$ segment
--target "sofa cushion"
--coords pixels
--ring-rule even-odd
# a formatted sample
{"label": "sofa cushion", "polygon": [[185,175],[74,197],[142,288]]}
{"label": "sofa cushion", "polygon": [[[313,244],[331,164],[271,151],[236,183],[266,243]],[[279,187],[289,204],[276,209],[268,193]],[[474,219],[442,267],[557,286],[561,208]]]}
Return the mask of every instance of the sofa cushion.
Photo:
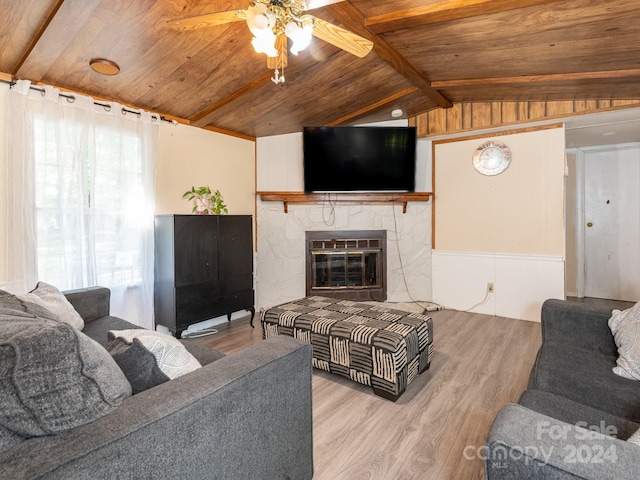
{"label": "sofa cushion", "polygon": [[142,327],[137,326],[121,318],[112,316],[106,316],[85,324],[83,331],[85,334],[106,348],[110,341],[109,336],[109,331],[136,329],[142,329]]}
{"label": "sofa cushion", "polygon": [[197,360],[203,366],[225,357],[225,354],[215,349],[201,344],[196,339],[181,339],[180,341],[185,347]]}
{"label": "sofa cushion", "polygon": [[27,439],[13,431],[0,425],[0,453],[26,440]]}
{"label": "sofa cushion", "polygon": [[43,307],[50,311],[60,320],[70,325],[78,330],[82,330],[84,326],[84,322],[82,318],[73,307],[66,298],[63,293],[53,286],[43,282],[38,282],[35,289],[28,293],[23,295],[19,295],[18,298],[34,303]]}
{"label": "sofa cushion", "polygon": [[634,422],[554,394],[538,390],[528,390],[523,393],[518,401],[519,404],[545,415],[573,425],[581,426],[590,430],[625,440],[640,428],[640,423]]}
{"label": "sofa cushion", "polygon": [[131,388],[123,373],[107,352],[88,337],[66,323],[60,321],[50,312],[40,306],[20,299],[14,296],[0,296],[0,423],[6,429],[23,437],[29,437],[56,434],[93,421],[113,411],[131,394]]}
{"label": "sofa cushion", "polygon": [[534,366],[531,373],[529,388],[550,392],[588,406],[640,423],[640,382],[623,378],[613,373],[612,369],[616,364],[616,357],[598,354],[591,351],[569,346],[563,343],[548,340],[543,343],[540,349]]}
{"label": "sofa cushion", "polygon": [[586,303],[553,299],[549,299],[542,304],[541,315],[542,342],[550,341],[560,341],[568,345],[589,350],[604,355],[616,355],[616,346],[607,322],[611,315],[612,307],[608,305],[598,303]]}
{"label": "sofa cushion", "polygon": [[612,315],[608,322],[609,327],[613,335],[617,347],[618,357],[613,372],[625,378],[636,380],[640,380],[640,302],[632,307],[623,311],[617,310],[613,310]]}
{"label": "sofa cushion", "polygon": [[[201,367],[201,365],[194,356],[189,353],[181,342],[170,335],[158,332],[141,329],[129,329],[131,330],[113,331],[109,332],[110,341],[121,340],[133,347],[135,351],[140,352],[145,349],[155,357],[155,362],[160,371],[170,379],[174,379]],[[134,346],[134,340],[137,340],[137,346]],[[147,374],[143,374],[144,378],[149,376]],[[115,345],[114,341],[109,345]],[[159,377],[154,374],[154,378]]]}

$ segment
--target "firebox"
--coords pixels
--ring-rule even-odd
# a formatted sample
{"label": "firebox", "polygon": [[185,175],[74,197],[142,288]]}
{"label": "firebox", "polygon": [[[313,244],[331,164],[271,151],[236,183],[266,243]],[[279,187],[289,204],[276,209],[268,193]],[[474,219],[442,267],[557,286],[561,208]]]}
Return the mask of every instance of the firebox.
{"label": "firebox", "polygon": [[359,301],[367,300],[386,301],[386,230],[354,231],[306,231],[306,294],[326,296]]}

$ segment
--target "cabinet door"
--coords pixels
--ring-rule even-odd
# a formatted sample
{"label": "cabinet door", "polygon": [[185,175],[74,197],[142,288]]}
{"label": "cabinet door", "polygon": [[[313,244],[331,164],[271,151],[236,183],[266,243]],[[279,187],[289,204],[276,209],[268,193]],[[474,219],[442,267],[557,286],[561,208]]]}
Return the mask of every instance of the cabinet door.
{"label": "cabinet door", "polygon": [[175,286],[178,287],[186,285],[212,281],[218,279],[218,263],[217,244],[218,238],[217,217],[204,215],[186,215],[182,216],[175,216]]}
{"label": "cabinet door", "polygon": [[223,216],[219,218],[219,237],[218,241],[219,249],[219,278],[227,279],[242,276],[251,276],[253,272],[253,247],[252,220],[251,216]]}

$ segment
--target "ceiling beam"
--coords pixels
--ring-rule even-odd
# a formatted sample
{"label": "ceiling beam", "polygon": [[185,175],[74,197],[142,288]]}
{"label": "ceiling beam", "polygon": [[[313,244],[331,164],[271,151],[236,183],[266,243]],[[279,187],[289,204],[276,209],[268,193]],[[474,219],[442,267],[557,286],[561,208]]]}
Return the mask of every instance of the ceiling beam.
{"label": "ceiling beam", "polygon": [[571,82],[575,81],[613,79],[640,77],[640,69],[630,69],[626,70],[602,71],[558,74],[532,75],[509,77],[481,78],[432,82],[433,87],[443,89],[447,88],[496,85],[530,83],[546,83]]}
{"label": "ceiling beam", "polygon": [[31,53],[42,36],[64,2],[64,0],[58,0],[47,17],[33,37],[29,45],[25,51],[24,51],[15,68],[14,73],[18,72],[28,57]]}
{"label": "ceiling beam", "polygon": [[203,127],[209,124],[215,116],[215,112],[219,109],[259,86],[263,83],[271,79],[272,72],[270,72],[258,78],[249,84],[237,90],[225,98],[201,111],[189,118],[190,124],[199,127]]}
{"label": "ceiling beam", "polygon": [[23,54],[14,74],[15,78],[27,78],[33,82],[41,81],[49,69],[72,41],[96,8],[102,0],[60,0],[56,5],[29,47]]}
{"label": "ceiling beam", "polygon": [[561,0],[447,0],[405,10],[373,16],[366,19],[366,25],[371,32],[378,34],[409,28],[472,17],[488,14],[554,3]]}
{"label": "ceiling beam", "polygon": [[418,70],[404,57],[383,37],[377,35],[370,31],[365,24],[366,19],[350,2],[346,1],[325,7],[327,10],[348,29],[374,43],[373,51],[425,95],[442,108],[448,108],[452,107],[452,103],[433,87],[429,79]]}
{"label": "ceiling beam", "polygon": [[402,91],[355,111],[334,120],[326,124],[328,126],[334,126],[341,125],[358,118],[383,106],[396,101],[405,96],[418,91],[417,87],[411,87]]}
{"label": "ceiling beam", "polygon": [[[216,117],[215,112],[219,109],[248,93],[252,90],[258,87],[264,83],[271,80],[274,74],[273,70],[269,70],[268,72],[245,86],[237,90],[218,102],[213,104],[192,116],[189,119],[190,124],[199,127],[204,127],[209,125]],[[306,69],[298,64],[287,67],[287,77],[293,77]],[[328,53],[331,50],[336,50],[333,46],[326,44],[323,51],[327,52],[327,56],[334,55]]]}
{"label": "ceiling beam", "polygon": [[202,129],[238,138],[255,142],[256,141],[256,137],[232,131],[211,126],[203,126]]}

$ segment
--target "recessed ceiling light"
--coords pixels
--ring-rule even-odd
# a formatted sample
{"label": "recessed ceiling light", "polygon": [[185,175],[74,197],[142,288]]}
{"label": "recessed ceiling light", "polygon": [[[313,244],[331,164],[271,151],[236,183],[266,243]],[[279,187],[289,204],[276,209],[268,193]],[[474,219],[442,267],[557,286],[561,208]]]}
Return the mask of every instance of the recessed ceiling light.
{"label": "recessed ceiling light", "polygon": [[115,63],[109,60],[98,58],[90,60],[90,64],[91,68],[96,72],[103,75],[114,75],[118,74],[120,70],[119,66]]}
{"label": "recessed ceiling light", "polygon": [[395,109],[391,111],[391,116],[394,118],[398,118],[402,117],[404,113],[402,109]]}

